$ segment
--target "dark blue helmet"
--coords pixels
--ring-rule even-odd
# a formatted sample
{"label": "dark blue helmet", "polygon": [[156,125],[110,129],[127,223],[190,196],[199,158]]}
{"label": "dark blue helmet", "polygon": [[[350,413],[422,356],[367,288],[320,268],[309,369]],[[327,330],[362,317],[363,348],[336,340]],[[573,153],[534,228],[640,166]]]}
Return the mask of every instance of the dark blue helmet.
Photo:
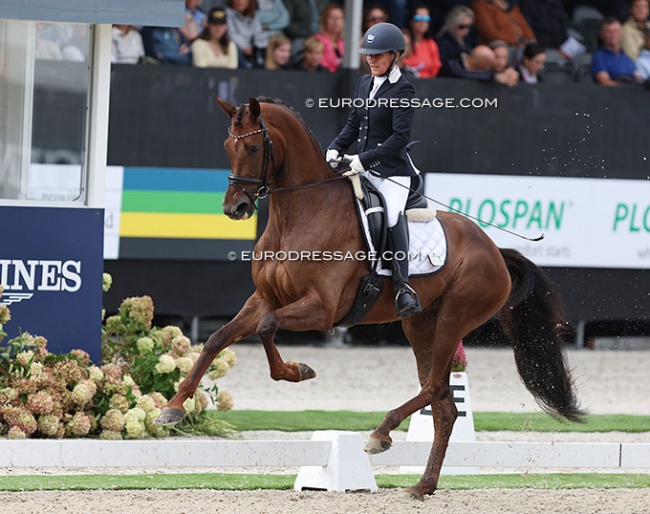
{"label": "dark blue helmet", "polygon": [[404,52],[405,48],[405,39],[401,30],[396,26],[390,23],[378,23],[369,28],[365,34],[359,52],[361,54],[377,54],[391,51],[394,52]]}

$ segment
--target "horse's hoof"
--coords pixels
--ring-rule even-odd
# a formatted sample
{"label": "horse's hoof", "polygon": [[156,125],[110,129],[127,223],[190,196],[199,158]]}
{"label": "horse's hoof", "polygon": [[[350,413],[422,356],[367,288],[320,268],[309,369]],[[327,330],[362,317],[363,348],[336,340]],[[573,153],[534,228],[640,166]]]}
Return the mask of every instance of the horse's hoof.
{"label": "horse's hoof", "polygon": [[162,412],[157,418],[154,423],[155,425],[159,425],[163,426],[176,424],[182,421],[185,415],[185,411],[180,409],[170,408],[163,408]]}
{"label": "horse's hoof", "polygon": [[424,495],[420,493],[417,489],[416,489],[412,487],[411,488],[407,488],[405,491],[407,495],[411,498],[415,500],[422,501],[424,501]]}
{"label": "horse's hoof", "polygon": [[369,454],[376,454],[384,452],[390,449],[393,441],[370,437],[364,449],[365,452]]}
{"label": "horse's hoof", "polygon": [[297,363],[299,371],[300,377],[300,381],[303,381],[317,377],[316,376],[316,374],[314,370],[309,366],[303,363]]}

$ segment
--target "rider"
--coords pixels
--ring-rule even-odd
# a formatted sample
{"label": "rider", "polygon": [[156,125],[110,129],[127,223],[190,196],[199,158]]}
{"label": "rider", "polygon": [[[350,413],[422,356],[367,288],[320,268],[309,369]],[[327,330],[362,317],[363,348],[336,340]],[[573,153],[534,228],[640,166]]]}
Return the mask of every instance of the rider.
{"label": "rider", "polygon": [[340,162],[342,154],[356,141],[358,154],[347,156],[350,160],[350,170],[346,175],[362,174],[384,195],[386,206],[386,216],[392,261],[393,280],[396,294],[396,310],[399,317],[409,316],[421,312],[418,294],[408,285],[408,253],[409,245],[408,224],[404,212],[412,177],[417,174],[405,149],[409,141],[414,112],[411,101],[414,95],[414,87],[401,73],[396,61],[405,50],[405,39],[400,29],[391,23],[377,23],[366,32],[359,53],[364,54],[372,74],[360,77],[356,87],[355,98],[369,99],[365,102],[356,102],[345,126],[329,146],[326,155],[327,162],[334,167]]}

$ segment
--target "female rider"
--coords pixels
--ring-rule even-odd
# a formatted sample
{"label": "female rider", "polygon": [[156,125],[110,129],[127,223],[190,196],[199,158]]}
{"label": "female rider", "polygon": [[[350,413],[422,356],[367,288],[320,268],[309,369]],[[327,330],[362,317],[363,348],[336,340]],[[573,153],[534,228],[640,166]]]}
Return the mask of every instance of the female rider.
{"label": "female rider", "polygon": [[412,177],[417,174],[406,151],[409,140],[414,111],[411,101],[414,95],[414,87],[401,73],[396,61],[405,49],[404,36],[399,28],[389,23],[380,23],[371,27],[364,36],[359,53],[364,54],[372,74],[360,77],[356,87],[355,98],[368,99],[364,102],[357,102],[349,116],[345,126],[329,146],[326,155],[327,162],[334,166],[341,160],[341,156],[355,141],[358,154],[347,156],[350,160],[350,170],[346,175],[363,174],[385,197],[387,221],[392,269],[396,295],[396,312],[399,317],[409,316],[421,311],[418,295],[408,284],[408,253],[409,243],[407,219],[403,213],[408,195]]}

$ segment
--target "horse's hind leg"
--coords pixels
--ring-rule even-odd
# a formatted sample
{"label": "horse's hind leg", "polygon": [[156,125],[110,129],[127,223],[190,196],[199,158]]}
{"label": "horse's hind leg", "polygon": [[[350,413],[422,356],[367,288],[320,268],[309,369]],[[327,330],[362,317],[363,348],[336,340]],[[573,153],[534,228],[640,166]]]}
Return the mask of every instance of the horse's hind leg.
{"label": "horse's hind leg", "polygon": [[464,336],[461,325],[449,322],[441,324],[440,315],[429,313],[406,318],[402,323],[405,332],[413,348],[416,358],[419,378],[422,388],[419,394],[400,407],[388,413],[385,419],[371,435],[366,448],[370,453],[383,451],[389,448],[392,442],[389,433],[407,417],[423,407],[430,405],[432,409],[435,433],[432,449],[424,474],[419,483],[407,490],[413,496],[421,499],[426,494],[430,494],[436,489],[439,474],[457,414],[457,410],[449,390],[449,375],[453,356],[459,340]]}
{"label": "horse's hind leg", "polygon": [[316,377],[315,373],[307,364],[288,361],[284,362],[274,342],[274,336],[279,328],[298,331],[308,330],[326,330],[331,326],[331,322],[323,309],[321,299],[317,296],[308,296],[277,310],[269,312],[262,317],[257,329],[257,333],[263,344],[268,360],[271,377],[275,380],[283,380],[293,382],[298,382]]}
{"label": "horse's hind leg", "polygon": [[253,334],[256,326],[261,315],[265,314],[271,307],[255,294],[248,299],[244,306],[232,320],[210,336],[197,360],[189,373],[181,383],[177,393],[168,403],[154,423],[161,425],[169,425],[181,422],[185,414],[183,403],[189,398],[193,396],[210,364],[221,351],[230,345]]}

